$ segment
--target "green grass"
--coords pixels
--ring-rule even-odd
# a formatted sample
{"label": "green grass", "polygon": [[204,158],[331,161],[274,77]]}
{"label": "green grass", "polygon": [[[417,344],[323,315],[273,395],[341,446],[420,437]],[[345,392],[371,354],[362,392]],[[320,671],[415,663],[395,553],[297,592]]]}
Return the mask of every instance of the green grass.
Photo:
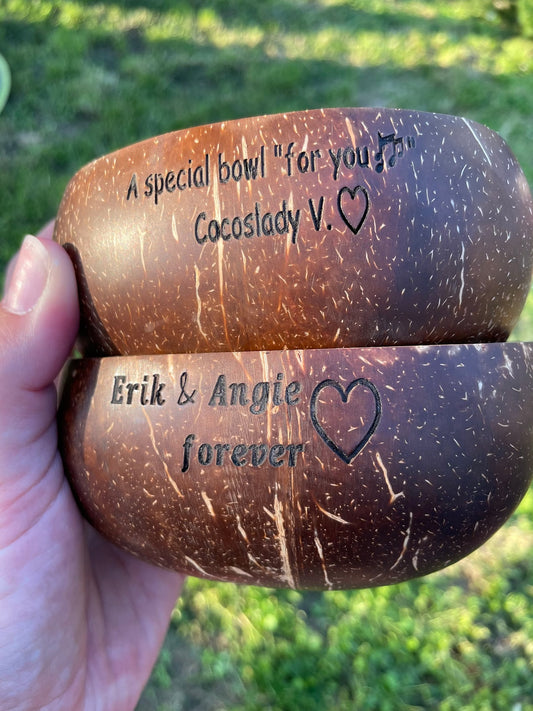
{"label": "green grass", "polygon": [[[2,0],[0,7],[0,50],[12,68],[12,92],[0,119],[0,265],[2,269],[26,232],[33,232],[54,215],[68,179],[82,165],[97,156],[146,137],[192,125],[250,115],[324,106],[397,106],[463,115],[499,130],[516,154],[533,185],[531,130],[533,111],[533,44],[487,0],[375,0],[242,0],[181,1],[161,0]],[[531,490],[515,515],[494,539],[467,560],[428,578],[384,589],[318,594],[239,587],[190,579],[174,616],[165,645],[138,711],[186,709],[252,711],[263,709],[349,710],[533,711],[533,494]],[[533,302],[530,298],[513,338],[533,341]]]}

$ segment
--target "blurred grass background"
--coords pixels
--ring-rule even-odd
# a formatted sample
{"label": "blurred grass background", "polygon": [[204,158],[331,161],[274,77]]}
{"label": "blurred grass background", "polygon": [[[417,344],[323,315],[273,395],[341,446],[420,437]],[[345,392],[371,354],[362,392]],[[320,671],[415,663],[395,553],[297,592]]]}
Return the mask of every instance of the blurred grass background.
{"label": "blurred grass background", "polygon": [[[533,186],[533,0],[261,0],[189,2],[166,0],[0,0],[0,50],[12,68],[12,92],[0,119],[0,267],[2,271],[25,233],[37,231],[55,212],[68,179],[85,163],[102,154],[156,134],[198,124],[249,115],[327,106],[393,106],[464,115],[499,131],[512,147]],[[446,711],[533,711],[533,494],[531,490],[511,520],[487,545],[466,560],[427,578],[383,589],[328,593],[306,593],[234,586],[190,579],[175,611],[167,640],[137,711],[296,709],[314,710],[412,711],[425,708]],[[533,302],[530,298],[512,338],[533,341]]]}

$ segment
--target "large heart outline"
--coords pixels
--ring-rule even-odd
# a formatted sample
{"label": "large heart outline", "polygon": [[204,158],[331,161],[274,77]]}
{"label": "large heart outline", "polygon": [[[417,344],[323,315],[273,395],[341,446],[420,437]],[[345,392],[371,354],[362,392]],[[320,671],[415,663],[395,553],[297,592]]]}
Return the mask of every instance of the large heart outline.
{"label": "large heart outline", "polygon": [[[357,185],[352,189],[346,186],[343,187],[339,190],[337,198],[337,204],[339,213],[343,221],[352,232],[356,236],[361,228],[367,216],[369,209],[369,196],[367,191],[362,185]],[[353,202],[356,196],[360,191],[364,198],[364,208],[361,216],[356,224],[352,224],[349,217],[345,212],[342,206],[342,201],[343,195],[348,194]]]}
{"label": "large heart outline", "polygon": [[[310,412],[311,420],[315,429],[320,437],[324,442],[337,456],[347,464],[350,464],[355,457],[359,454],[369,441],[378,426],[382,413],[382,407],[381,398],[376,387],[372,382],[365,378],[357,378],[349,383],[345,388],[335,380],[329,379],[322,381],[314,388],[310,402]],[[317,402],[320,394],[326,387],[333,387],[339,394],[343,403],[347,403],[351,392],[358,386],[363,386],[371,392],[374,398],[375,404],[375,414],[370,426],[360,441],[348,452],[344,451],[339,445],[330,438],[320,423],[317,414]]]}

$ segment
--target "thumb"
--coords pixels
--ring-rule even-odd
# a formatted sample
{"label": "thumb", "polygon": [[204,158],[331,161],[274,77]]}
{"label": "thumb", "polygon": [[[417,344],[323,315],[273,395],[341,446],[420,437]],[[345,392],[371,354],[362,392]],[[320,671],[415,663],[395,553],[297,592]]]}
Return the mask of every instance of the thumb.
{"label": "thumb", "polygon": [[79,315],[76,283],[72,263],[63,248],[46,237],[27,236],[8,273],[5,295],[0,304],[0,498],[4,501],[21,493],[19,486],[27,491],[42,476],[54,459],[57,445],[55,424],[56,410],[56,394],[54,381],[70,352],[76,336]]}
{"label": "thumb", "polygon": [[32,390],[40,390],[52,383],[70,352],[77,332],[78,322],[77,288],[73,269],[70,259],[62,247],[45,237],[38,238],[28,235],[24,240],[21,248],[8,274],[5,294],[0,306],[0,409],[4,409],[8,401],[12,404],[17,387]]}

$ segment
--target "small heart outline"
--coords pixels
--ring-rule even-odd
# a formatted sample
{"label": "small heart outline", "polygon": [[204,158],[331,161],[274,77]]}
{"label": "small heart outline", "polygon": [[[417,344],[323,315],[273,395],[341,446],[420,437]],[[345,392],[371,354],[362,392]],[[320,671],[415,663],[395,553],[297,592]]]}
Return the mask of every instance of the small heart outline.
{"label": "small heart outline", "polygon": [[[357,185],[352,189],[346,186],[343,187],[339,190],[337,198],[337,206],[341,218],[348,228],[352,231],[354,235],[357,235],[361,228],[368,214],[370,203],[368,192],[362,185]],[[357,225],[353,225],[343,209],[342,204],[342,198],[344,194],[348,194],[353,202],[358,192],[360,192],[364,195],[364,209]]]}
{"label": "small heart outline", "polygon": [[[357,378],[350,382],[344,389],[340,383],[332,379],[327,379],[321,382],[315,387],[311,396],[310,405],[310,414],[312,423],[315,429],[322,440],[339,458],[347,464],[350,464],[353,460],[364,448],[374,433],[379,423],[382,413],[382,406],[380,394],[376,387],[372,382],[365,378]],[[366,388],[372,393],[375,403],[375,414],[370,426],[365,434],[352,450],[347,452],[332,440],[319,422],[317,414],[317,402],[320,394],[326,387],[333,387],[339,394],[343,403],[347,403],[351,392],[360,385]]]}

